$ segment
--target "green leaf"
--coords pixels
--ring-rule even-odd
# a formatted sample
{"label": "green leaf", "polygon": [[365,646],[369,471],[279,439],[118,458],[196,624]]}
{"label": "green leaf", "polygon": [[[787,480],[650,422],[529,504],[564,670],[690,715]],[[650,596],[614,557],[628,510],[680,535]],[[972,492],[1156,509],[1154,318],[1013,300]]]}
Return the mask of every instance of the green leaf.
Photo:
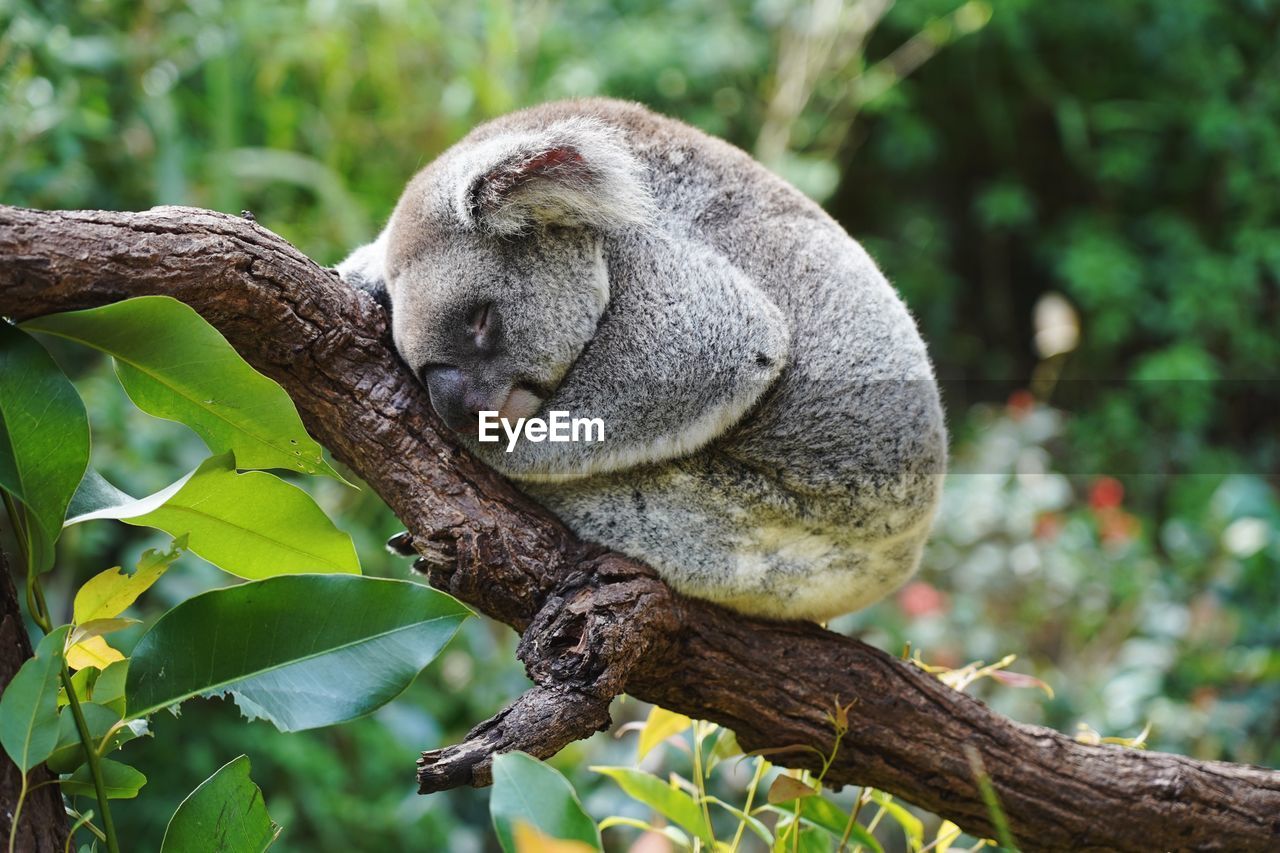
{"label": "green leaf", "polygon": [[32,338],[0,318],[0,488],[10,493],[27,508],[30,560],[38,572],[52,567],[54,546],[71,497],[88,464],[90,447],[89,424],[80,396],[47,352]]}
{"label": "green leaf", "polygon": [[[228,572],[251,580],[286,574],[313,573],[360,573],[359,561],[349,535],[337,529],[308,493],[266,472],[236,473],[230,453],[210,458],[184,479],[146,498],[135,500],[115,489],[122,502],[94,508],[69,520],[68,524],[103,518],[119,519],[133,525],[158,528],[175,536],[188,536],[188,549]],[[107,491],[96,488],[94,495],[104,497]],[[91,506],[87,499],[78,505]]]}
{"label": "green leaf", "polygon": [[716,797],[708,795],[706,799],[709,803],[716,805],[728,812],[745,825],[768,845],[772,840],[772,835],[766,826],[758,819],[748,814],[742,810]]}
{"label": "green leaf", "polygon": [[591,766],[591,770],[607,776],[615,781],[628,796],[652,808],[660,814],[711,845],[712,841],[700,808],[690,795],[664,782],[656,776],[636,769],[621,767]]}
{"label": "green leaf", "polygon": [[[820,796],[802,798],[800,819],[824,830],[837,838],[842,838],[850,821],[850,815],[842,809]],[[860,824],[854,822],[849,837],[875,853],[883,853],[882,845]],[[769,810],[789,817],[794,815],[794,804],[785,807],[767,806]]]}
{"label": "green leaf", "polygon": [[884,809],[902,829],[909,845],[916,849],[923,846],[923,826],[922,821],[893,799],[890,795],[878,790],[872,790],[872,800]]}
{"label": "green leaf", "polygon": [[[95,747],[110,733],[106,747],[101,750],[102,755],[114,750],[131,740],[149,733],[149,726],[145,720],[136,720],[111,730],[122,718],[115,711],[102,705],[90,702],[81,704],[81,709]],[[68,710],[60,715],[57,745],[45,762],[54,773],[69,774],[85,761],[85,754],[73,714]]]}
{"label": "green leaf", "polygon": [[247,717],[268,719],[285,732],[339,723],[369,713],[400,694],[452,636],[469,611],[449,595],[412,582],[345,575],[300,575],[278,577],[207,592],[186,600],[160,618],[135,647],[127,673],[127,707],[134,718],[193,697],[230,693]]}
{"label": "green leaf", "polygon": [[[140,790],[147,782],[146,776],[131,766],[109,759],[101,758],[99,762],[103,777],[105,796],[109,799],[130,799],[136,797]],[[62,792],[70,796],[78,795],[96,797],[97,793],[91,775],[89,766],[85,763],[75,770],[70,777],[60,780]]]}
{"label": "green leaf", "polygon": [[103,669],[93,684],[91,692],[92,700],[111,709],[123,718],[125,708],[125,684],[129,661],[128,659],[112,663]]}
{"label": "green leaf", "polygon": [[499,842],[506,853],[516,853],[514,835],[516,822],[528,823],[550,839],[582,841],[597,850],[602,849],[600,835],[595,823],[586,813],[571,784],[555,769],[522,752],[510,752],[495,756],[493,760],[493,787],[490,799],[490,813]]}
{"label": "green leaf", "polygon": [[211,853],[260,853],[271,845],[279,834],[280,828],[272,822],[267,812],[260,789],[250,778],[250,761],[242,754],[224,766],[203,782],[181,803],[170,820],[162,842],[161,853],[185,853],[189,851],[207,851]]}
{"label": "green leaf", "polygon": [[829,836],[820,829],[810,826],[802,826],[797,844],[794,848],[788,847],[788,850],[793,850],[797,853],[830,853],[831,847]]}
{"label": "green leaf", "polygon": [[[83,702],[89,700],[92,688],[99,674],[99,670],[92,667],[87,667],[71,674],[71,684],[77,698]],[[70,703],[66,695],[65,687],[59,687],[57,703],[59,707]]]}
{"label": "green leaf", "polygon": [[603,831],[615,826],[625,826],[638,829],[644,832],[654,832],[666,837],[676,848],[685,849],[692,849],[692,844],[687,835],[676,827],[669,825],[656,827],[646,821],[620,816],[612,816],[606,818],[599,823],[599,829]]}
{"label": "green leaf", "polygon": [[58,736],[58,719],[57,710],[58,680],[62,666],[62,652],[70,625],[57,628],[41,640],[33,657],[26,661],[5,688],[0,699],[0,742],[11,759],[24,774],[49,756],[55,747]]}
{"label": "green leaf", "polygon": [[737,741],[736,736],[730,729],[718,728],[713,734],[714,742],[709,752],[706,762],[706,772],[709,776],[722,760],[742,755],[742,751]]}
{"label": "green leaf", "polygon": [[652,749],[669,738],[685,731],[692,726],[692,720],[687,716],[671,712],[657,706],[653,706],[638,739],[636,762],[640,762]]}
{"label": "green leaf", "polygon": [[121,384],[140,409],[158,417],[182,422],[192,428],[214,453],[233,452],[239,469],[281,468],[343,479],[324,460],[320,446],[307,434],[289,396],[278,384],[254,370],[240,357],[223,336],[190,307],[167,296],[145,296],[86,310],[41,317],[24,323],[24,328],[66,338],[112,355]]}

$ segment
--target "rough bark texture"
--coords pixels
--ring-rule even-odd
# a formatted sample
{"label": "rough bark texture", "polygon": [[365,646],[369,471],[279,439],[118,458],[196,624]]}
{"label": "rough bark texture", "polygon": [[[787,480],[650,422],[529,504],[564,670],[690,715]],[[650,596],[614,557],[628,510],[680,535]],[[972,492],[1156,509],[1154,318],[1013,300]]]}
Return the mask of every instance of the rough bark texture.
{"label": "rough bark texture", "polygon": [[[380,495],[409,528],[431,583],[523,633],[519,652],[536,687],[457,746],[426,752],[418,765],[423,792],[488,781],[492,751],[519,748],[543,757],[607,724],[608,700],[623,691],[670,709],[731,727],[746,750],[805,744],[829,751],[834,737],[826,716],[836,702],[852,704],[849,731],[826,778],[833,784],[873,785],[937,813],[978,835],[994,832],[965,751],[972,747],[990,776],[1014,834],[1027,849],[1260,850],[1280,848],[1280,771],[1076,742],[1056,732],[1010,721],[916,668],[867,645],[808,624],[774,623],[748,618],[674,594],[645,566],[575,539],[559,522],[443,437],[424,393],[391,350],[383,311],[265,229],[251,222],[196,209],[160,208],[145,213],[43,212],[0,207],[0,314],[19,319],[147,294],[167,294],[188,303],[224,333],[249,362],[289,390],[312,433]],[[773,758],[797,767],[815,767],[814,755],[800,750]]]}
{"label": "rough bark texture", "polygon": [[[69,827],[59,788],[55,785],[45,785],[29,791],[20,814],[14,849],[34,853],[62,853],[66,844]],[[20,610],[15,588],[4,553],[0,550],[0,695],[26,660],[32,656],[33,651]],[[7,845],[13,822],[13,817],[22,787],[22,773],[6,754],[0,751],[0,845]],[[53,778],[42,764],[30,771],[29,786],[36,786]]]}

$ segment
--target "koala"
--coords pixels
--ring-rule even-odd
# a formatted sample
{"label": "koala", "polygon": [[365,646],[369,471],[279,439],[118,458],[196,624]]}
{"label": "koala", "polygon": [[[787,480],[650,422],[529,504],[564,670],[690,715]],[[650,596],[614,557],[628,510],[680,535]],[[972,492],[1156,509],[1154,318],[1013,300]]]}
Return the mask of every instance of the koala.
{"label": "koala", "polygon": [[[679,592],[762,617],[821,621],[875,603],[914,573],[935,512],[946,463],[946,430],[933,370],[912,316],[867,253],[818,205],[735,147],[638,105],[604,98],[543,104],[482,124],[411,179],[380,236],[338,265],[341,278],[389,304],[394,345],[428,390],[432,408],[466,448],[564,521],[576,534],[644,562]],[[482,410],[513,420],[553,412],[603,420],[603,442],[482,443],[476,426]]]}

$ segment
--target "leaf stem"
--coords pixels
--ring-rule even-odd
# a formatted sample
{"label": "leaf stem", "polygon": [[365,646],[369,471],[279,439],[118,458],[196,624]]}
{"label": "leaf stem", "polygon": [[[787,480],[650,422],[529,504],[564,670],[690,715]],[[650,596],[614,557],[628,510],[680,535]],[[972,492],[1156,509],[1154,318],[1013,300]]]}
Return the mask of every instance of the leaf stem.
{"label": "leaf stem", "polygon": [[701,721],[695,721],[693,729],[693,756],[694,774],[697,785],[698,802],[701,808],[703,818],[706,826],[707,837],[714,850],[715,844],[714,833],[707,798],[705,779],[702,766],[702,748],[704,731]]}
{"label": "leaf stem", "polygon": [[71,681],[70,672],[64,661],[61,674],[68,701],[86,757],[101,813],[101,820],[109,853],[120,853],[101,768],[101,759],[84,717],[80,703]]}
{"label": "leaf stem", "polygon": [[21,787],[18,799],[13,811],[11,827],[8,842],[8,849],[9,853],[13,853],[16,849],[16,837],[19,825],[23,805],[28,792],[28,775],[25,771],[22,775]]}
{"label": "leaf stem", "polygon": [[736,853],[747,825],[745,816],[750,816],[752,804],[767,763],[763,758],[757,758],[757,765],[751,782],[747,790],[747,797],[743,811],[744,819],[740,822],[731,844],[731,853]]}

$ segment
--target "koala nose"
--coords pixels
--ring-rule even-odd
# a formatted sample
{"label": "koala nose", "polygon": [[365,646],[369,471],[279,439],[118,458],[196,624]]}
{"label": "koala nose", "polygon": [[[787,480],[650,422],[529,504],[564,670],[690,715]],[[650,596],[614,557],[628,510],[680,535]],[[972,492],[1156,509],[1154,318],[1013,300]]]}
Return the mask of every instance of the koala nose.
{"label": "koala nose", "polygon": [[430,365],[422,370],[422,379],[428,390],[432,407],[449,428],[457,432],[475,431],[478,411],[490,409],[490,395],[473,383],[461,369],[444,365]]}

